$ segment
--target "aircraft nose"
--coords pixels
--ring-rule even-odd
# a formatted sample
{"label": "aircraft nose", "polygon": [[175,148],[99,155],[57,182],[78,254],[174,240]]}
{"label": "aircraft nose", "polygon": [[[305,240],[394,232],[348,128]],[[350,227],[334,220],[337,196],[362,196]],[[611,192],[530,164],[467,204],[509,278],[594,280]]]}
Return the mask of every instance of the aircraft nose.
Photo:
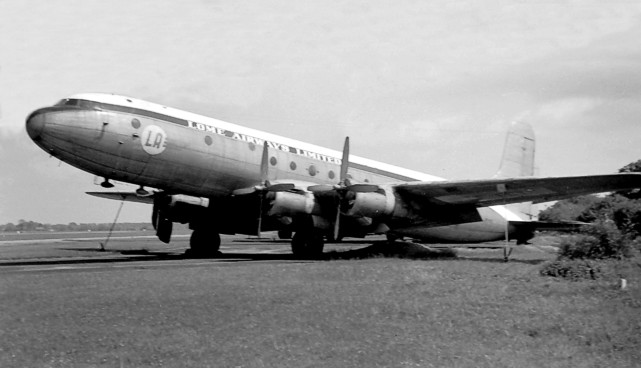
{"label": "aircraft nose", "polygon": [[41,110],[36,110],[27,117],[26,122],[26,128],[27,132],[31,139],[35,141],[39,139],[45,125],[44,115]]}

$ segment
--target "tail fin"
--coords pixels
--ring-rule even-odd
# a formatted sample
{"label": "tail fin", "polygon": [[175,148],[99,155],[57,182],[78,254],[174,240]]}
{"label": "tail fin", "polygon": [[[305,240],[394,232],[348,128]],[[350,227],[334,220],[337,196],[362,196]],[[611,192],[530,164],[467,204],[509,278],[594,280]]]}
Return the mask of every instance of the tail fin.
{"label": "tail fin", "polygon": [[[497,178],[508,178],[530,176],[534,176],[535,140],[534,132],[530,124],[522,122],[512,122],[507,133],[503,154],[499,169],[495,176]],[[518,203],[504,206],[522,219],[530,220],[534,217],[532,209],[532,203],[528,202],[526,203]]]}
{"label": "tail fin", "polygon": [[498,178],[534,176],[535,139],[533,129],[528,123],[520,122],[512,122],[507,134],[502,158],[499,170],[495,176]]}

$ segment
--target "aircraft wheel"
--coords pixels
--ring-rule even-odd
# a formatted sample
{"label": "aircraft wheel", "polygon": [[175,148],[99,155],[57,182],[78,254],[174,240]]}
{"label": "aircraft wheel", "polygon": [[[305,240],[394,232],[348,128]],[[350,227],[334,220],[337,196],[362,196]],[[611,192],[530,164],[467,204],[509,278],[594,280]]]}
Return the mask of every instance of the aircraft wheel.
{"label": "aircraft wheel", "polygon": [[283,229],[285,230],[280,230],[278,231],[278,235],[279,239],[291,239],[292,237],[292,232],[291,230]]}
{"label": "aircraft wheel", "polygon": [[324,242],[323,236],[314,232],[297,231],[295,234],[291,242],[292,252],[296,257],[307,258],[319,258],[323,254]]}
{"label": "aircraft wheel", "polygon": [[192,232],[190,239],[190,244],[189,255],[196,256],[214,256],[220,254],[219,250],[221,241],[220,236],[218,233],[201,229],[197,229]]}
{"label": "aircraft wheel", "polygon": [[171,237],[173,224],[171,220],[166,219],[162,218],[159,218],[156,227],[156,234],[160,241],[165,243],[169,243]]}

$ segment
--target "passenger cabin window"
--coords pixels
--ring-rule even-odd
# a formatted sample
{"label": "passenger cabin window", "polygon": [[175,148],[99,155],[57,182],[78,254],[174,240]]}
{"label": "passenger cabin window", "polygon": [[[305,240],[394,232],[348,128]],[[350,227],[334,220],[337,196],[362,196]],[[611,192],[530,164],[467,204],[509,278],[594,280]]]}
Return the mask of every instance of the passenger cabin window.
{"label": "passenger cabin window", "polygon": [[315,166],[313,165],[311,165],[308,170],[310,176],[315,176],[318,172]]}

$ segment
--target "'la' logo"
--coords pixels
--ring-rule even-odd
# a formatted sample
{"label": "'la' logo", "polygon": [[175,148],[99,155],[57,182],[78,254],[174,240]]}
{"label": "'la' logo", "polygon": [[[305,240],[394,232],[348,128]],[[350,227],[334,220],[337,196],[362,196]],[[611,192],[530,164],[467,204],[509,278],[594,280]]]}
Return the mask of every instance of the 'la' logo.
{"label": "'la' logo", "polygon": [[160,127],[153,125],[149,125],[144,129],[141,137],[141,141],[142,147],[144,151],[152,155],[157,155],[164,151],[166,147],[166,133]]}

